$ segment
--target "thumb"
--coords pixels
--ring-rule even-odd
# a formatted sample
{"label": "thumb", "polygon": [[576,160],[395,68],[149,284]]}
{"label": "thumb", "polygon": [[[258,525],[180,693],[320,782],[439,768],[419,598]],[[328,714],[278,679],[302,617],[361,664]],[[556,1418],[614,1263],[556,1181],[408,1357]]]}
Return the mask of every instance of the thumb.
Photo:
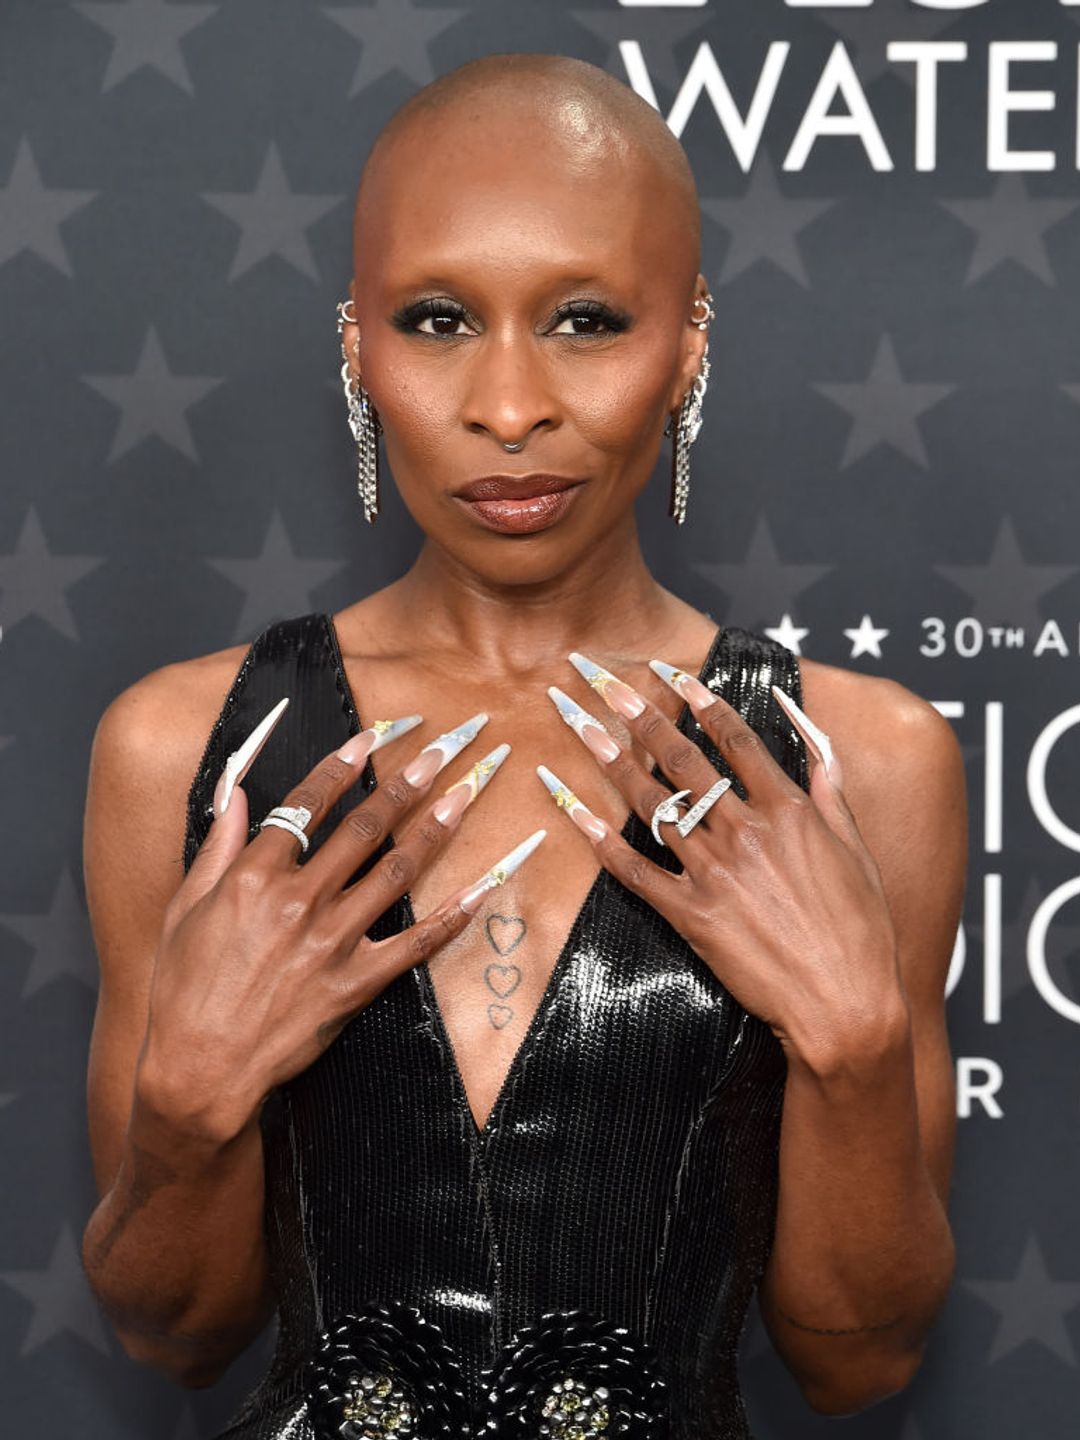
{"label": "thumb", "polygon": [[215,817],[175,897],[176,919],[182,918],[215,886],[234,860],[245,848],[248,837],[248,804],[246,794],[239,784],[234,784],[224,813],[218,813],[218,803],[224,778],[224,771],[214,794]]}

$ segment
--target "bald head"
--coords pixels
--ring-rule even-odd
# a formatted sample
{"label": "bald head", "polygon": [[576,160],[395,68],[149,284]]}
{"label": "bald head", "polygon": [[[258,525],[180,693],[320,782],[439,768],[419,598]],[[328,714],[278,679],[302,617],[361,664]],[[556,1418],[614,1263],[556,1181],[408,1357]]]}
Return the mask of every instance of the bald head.
{"label": "bald head", "polygon": [[361,175],[355,217],[357,260],[363,247],[367,211],[388,184],[409,184],[410,160],[430,155],[433,146],[450,155],[480,138],[512,133],[528,139],[529,151],[544,150],[571,175],[593,171],[641,187],[652,213],[678,234],[696,274],[700,241],[700,215],[695,183],[686,154],[659,114],[630,88],[600,68],[572,57],[527,53],[491,54],[466,63],[421,89],[395,113],[374,142]]}

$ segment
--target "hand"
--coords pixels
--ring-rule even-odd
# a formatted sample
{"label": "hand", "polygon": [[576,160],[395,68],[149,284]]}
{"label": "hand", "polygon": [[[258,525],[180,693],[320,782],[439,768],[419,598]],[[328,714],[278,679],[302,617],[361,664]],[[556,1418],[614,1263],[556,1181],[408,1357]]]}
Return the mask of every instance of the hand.
{"label": "hand", "polygon": [[[215,819],[187,875],[167,908],[152,975],[148,1025],[135,1088],[177,1125],[214,1141],[230,1138],[251,1124],[268,1092],[312,1064],[351,1019],[403,971],[429,956],[464,929],[494,880],[491,875],[451,897],[420,922],[378,943],[367,938],[367,931],[443,848],[465,812],[510,750],[506,744],[497,748],[420,815],[394,847],[352,886],[346,883],[418,806],[441,769],[473,740],[488,717],[481,715],[426,745],[412,761],[344,816],[310,860],[300,865],[301,841],[284,828],[265,827],[248,843],[247,798],[238,783],[280,716],[279,705],[229,760],[215,794]],[[419,723],[418,716],[362,732],[322,760],[283,800],[312,812],[304,833],[312,832],[357,779],[369,754]],[[524,845],[500,863],[505,872],[524,859]]]}
{"label": "hand", "polygon": [[[730,706],[693,677],[655,661],[653,667],[689,705],[696,719],[743,784],[746,800],[729,788],[685,837],[669,822],[660,831],[684,869],[674,875],[645,858],[546,771],[540,773],[559,804],[591,839],[605,868],[662,914],[745,1008],[769,1023],[791,1058],[835,1058],[846,1046],[904,1012],[905,1003],[897,963],[895,935],[877,866],[862,840],[839,784],[839,768],[827,739],[783,692],[775,691],[815,758],[808,795],[784,773],[759,737]],[[570,658],[673,784],[696,800],[720,778],[697,745],[688,740],[661,712],[623,682],[582,656]],[[650,824],[656,806],[671,794],[632,754],[622,749],[595,718],[554,689],[554,702],[637,815]]]}

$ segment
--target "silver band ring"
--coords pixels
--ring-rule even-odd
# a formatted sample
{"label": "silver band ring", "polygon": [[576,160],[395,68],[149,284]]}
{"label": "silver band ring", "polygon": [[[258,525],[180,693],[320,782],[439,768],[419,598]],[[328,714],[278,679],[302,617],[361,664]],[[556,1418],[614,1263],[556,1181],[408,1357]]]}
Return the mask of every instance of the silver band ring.
{"label": "silver band ring", "polygon": [[731,778],[723,777],[714,783],[710,788],[676,823],[676,827],[681,836],[686,837],[720,798],[732,785]]}
{"label": "silver band ring", "polygon": [[300,841],[302,852],[306,852],[309,845],[309,839],[305,832],[305,828],[312,818],[312,813],[304,806],[279,806],[272,809],[260,824],[260,830],[268,826],[273,826],[287,830]]}
{"label": "silver band ring", "polygon": [[679,807],[686,808],[686,798],[692,793],[688,789],[674,793],[663,798],[654,809],[651,819],[651,831],[658,844],[666,847],[666,843],[659,832],[659,826],[664,823],[679,823]]}

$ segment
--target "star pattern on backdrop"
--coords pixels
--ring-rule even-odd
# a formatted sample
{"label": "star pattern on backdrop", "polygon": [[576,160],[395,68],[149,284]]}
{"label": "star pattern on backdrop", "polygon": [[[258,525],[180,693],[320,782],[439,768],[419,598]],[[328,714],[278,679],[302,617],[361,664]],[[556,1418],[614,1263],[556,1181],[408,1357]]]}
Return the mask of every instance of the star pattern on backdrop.
{"label": "star pattern on backdrop", "polygon": [[22,995],[24,999],[55,979],[67,975],[92,989],[96,987],[97,971],[94,946],[86,909],[77,892],[70,869],[65,868],[59,877],[48,911],[37,914],[0,914],[0,923],[17,934],[33,948],[33,955],[23,986]]}
{"label": "star pattern on backdrop", "polygon": [[607,53],[597,63],[625,82],[627,78],[618,43],[632,35],[640,44],[650,78],[655,86],[658,81],[673,95],[679,90],[685,77],[686,66],[678,62],[674,50],[685,40],[702,31],[709,16],[702,13],[683,14],[673,11],[636,10],[631,23],[626,13],[613,9],[607,10],[574,9],[569,12],[572,19],[604,44]]}
{"label": "star pattern on backdrop", "polygon": [[217,4],[168,3],[164,0],[80,0],[72,8],[112,37],[113,46],[102,84],[103,94],[144,66],[152,67],[190,95],[195,91],[180,45],[181,39],[217,12]]}
{"label": "star pattern on backdrop", "polygon": [[176,374],[170,369],[155,328],[152,324],[148,329],[138,360],[130,373],[82,375],[83,382],[120,409],[120,418],[107,459],[112,463],[148,438],[155,436],[193,462],[198,463],[198,456],[186,414],[188,410],[223,382],[223,377]]}
{"label": "star pattern on backdrop", "polygon": [[362,50],[349,92],[351,98],[387,75],[399,73],[419,87],[434,80],[435,73],[428,46],[438,36],[471,12],[466,8],[418,7],[410,0],[375,0],[371,4],[348,6],[323,6],[322,13],[361,44]]}
{"label": "star pattern on backdrop", "polygon": [[902,374],[891,337],[886,334],[880,340],[866,380],[860,383],[819,382],[813,388],[852,417],[853,423],[840,466],[843,470],[870,453],[879,445],[887,445],[923,469],[929,469],[929,460],[919,425],[919,419],[953,392],[954,385],[907,381]]}
{"label": "star pattern on backdrop", "polygon": [[824,13],[814,17],[828,26],[842,38],[851,53],[856,70],[864,86],[868,86],[884,74],[892,74],[909,85],[914,85],[915,67],[909,63],[893,65],[887,58],[887,45],[893,41],[931,41],[957,20],[956,13],[935,13],[912,10],[906,0],[876,0],[869,9],[840,13]]}
{"label": "star pattern on backdrop", "polygon": [[759,261],[769,261],[805,288],[810,283],[797,241],[800,232],[835,205],[834,201],[787,197],[781,191],[775,167],[767,155],[762,155],[755,164],[745,192],[741,197],[702,198],[701,205],[704,214],[728,231],[731,239],[718,280],[719,286],[729,283]]}
{"label": "star pattern on backdrop", "polygon": [[1028,1238],[1013,1280],[964,1280],[963,1286],[998,1313],[998,1322],[986,1363],[991,1366],[1028,1342],[1040,1344],[1071,1366],[1077,1366],[1077,1357],[1065,1321],[1066,1317],[1080,1306],[1080,1281],[1058,1281],[1050,1278],[1038,1238],[1032,1233]]}
{"label": "star pattern on backdrop", "polygon": [[1032,196],[1022,174],[1002,175],[989,197],[982,198],[941,199],[938,203],[977,236],[964,285],[970,285],[1010,259],[1048,286],[1055,286],[1057,282],[1051,266],[1045,239],[1046,232],[1080,208],[1080,201]]}
{"label": "star pattern on backdrop", "polygon": [[299,557],[293,549],[279,511],[275,510],[271,516],[263,549],[256,558],[208,558],[207,562],[245,593],[245,601],[236,625],[235,638],[239,641],[252,637],[273,620],[311,612],[314,607],[311,600],[311,591],[348,566],[349,561]]}
{"label": "star pattern on backdrop", "polygon": [[24,136],[18,142],[11,170],[6,184],[0,187],[0,266],[25,251],[29,251],[70,278],[74,273],[60,229],[62,223],[94,200],[99,192],[90,190],[49,187],[44,184],[28,138]]}
{"label": "star pattern on backdrop", "polygon": [[1029,641],[1041,628],[1043,623],[1038,602],[1045,595],[1080,572],[1080,566],[1029,563],[1024,557],[1010,515],[1005,515],[1001,520],[989,559],[985,564],[938,564],[935,570],[968,596],[972,616],[986,623],[1025,627]]}
{"label": "star pattern on backdrop", "polygon": [[241,236],[228,276],[231,283],[268,257],[277,256],[307,278],[319,283],[320,278],[306,230],[342,203],[345,197],[339,194],[300,193],[290,188],[278,147],[271,141],[253,190],[244,192],[204,192],[202,198],[241,228]]}
{"label": "star pattern on backdrop", "polygon": [[858,626],[845,629],[843,633],[852,643],[850,658],[855,659],[866,656],[879,660],[883,658],[882,643],[890,633],[888,629],[875,626],[870,615],[864,614]]}
{"label": "star pattern on backdrop", "polygon": [[35,508],[31,506],[28,510],[14,551],[0,553],[0,621],[6,635],[26,617],[37,615],[67,638],[78,641],[79,637],[66,591],[105,561],[105,557],[57,553],[50,550]]}
{"label": "star pattern on backdrop", "polygon": [[802,643],[810,634],[809,629],[796,626],[790,614],[785,613],[778,626],[765,628],[763,633],[770,639],[786,648],[796,655],[801,656],[802,652],[801,647]]}
{"label": "star pattern on backdrop", "polygon": [[753,628],[774,617],[778,609],[791,608],[795,599],[832,570],[831,565],[786,563],[779,557],[766,516],[759,513],[743,562],[698,562],[693,566],[709,583],[728,595],[727,614],[738,624]]}
{"label": "star pattern on backdrop", "polygon": [[103,1320],[86,1280],[70,1225],[63,1224],[48,1263],[40,1269],[0,1271],[0,1280],[30,1303],[33,1313],[19,1349],[23,1358],[56,1337],[70,1333],[104,1355],[110,1354]]}

